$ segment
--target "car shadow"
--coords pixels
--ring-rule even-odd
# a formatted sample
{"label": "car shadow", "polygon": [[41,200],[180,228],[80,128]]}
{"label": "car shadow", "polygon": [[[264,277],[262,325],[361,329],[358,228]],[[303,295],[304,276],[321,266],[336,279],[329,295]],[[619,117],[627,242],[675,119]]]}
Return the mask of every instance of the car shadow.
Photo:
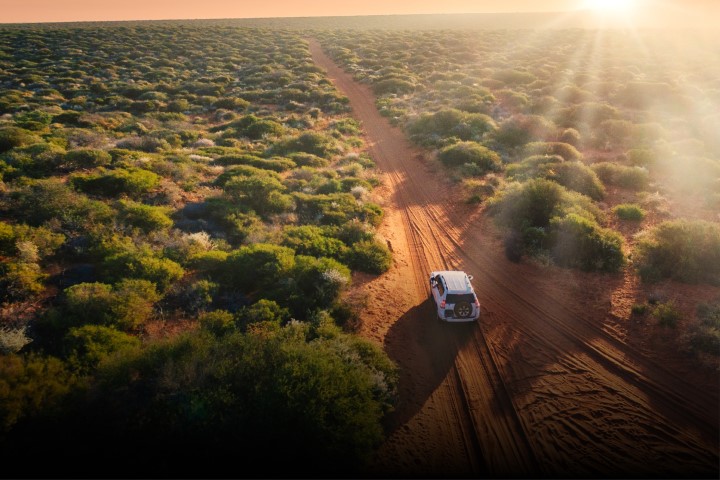
{"label": "car shadow", "polygon": [[475,322],[463,323],[449,323],[438,320],[432,300],[429,298],[410,309],[395,322],[386,335],[385,344],[386,352],[399,368],[399,400],[394,411],[386,417],[385,424],[386,432],[390,434],[403,425],[419,411],[430,396],[445,379],[454,364],[457,353],[464,344],[472,339],[478,326]]}

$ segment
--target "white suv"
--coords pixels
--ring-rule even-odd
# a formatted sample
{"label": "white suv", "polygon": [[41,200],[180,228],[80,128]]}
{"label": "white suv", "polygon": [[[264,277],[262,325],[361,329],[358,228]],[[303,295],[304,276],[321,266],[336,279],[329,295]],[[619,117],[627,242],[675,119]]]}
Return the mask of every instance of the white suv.
{"label": "white suv", "polygon": [[431,297],[434,302],[438,319],[449,322],[467,322],[476,321],[480,314],[480,304],[471,284],[472,277],[461,271],[435,271],[430,274]]}

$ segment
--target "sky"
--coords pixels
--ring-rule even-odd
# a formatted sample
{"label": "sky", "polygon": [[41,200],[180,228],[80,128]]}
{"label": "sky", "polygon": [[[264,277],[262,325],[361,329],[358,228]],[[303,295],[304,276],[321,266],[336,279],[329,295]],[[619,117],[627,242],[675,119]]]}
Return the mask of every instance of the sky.
{"label": "sky", "polygon": [[699,23],[720,19],[720,0],[303,0],[86,0],[0,0],[0,23],[28,23],[85,21],[187,19],[293,17],[404,14],[567,11],[590,8],[600,15],[638,15],[644,12],[661,12],[669,19],[682,15],[690,16]]}

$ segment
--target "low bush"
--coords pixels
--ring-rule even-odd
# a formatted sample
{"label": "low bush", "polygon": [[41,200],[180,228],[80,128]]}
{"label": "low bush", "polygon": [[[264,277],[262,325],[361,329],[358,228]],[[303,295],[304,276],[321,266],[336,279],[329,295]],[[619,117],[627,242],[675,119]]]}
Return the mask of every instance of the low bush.
{"label": "low bush", "polygon": [[523,157],[534,155],[558,155],[566,161],[578,161],[582,159],[582,154],[571,144],[560,142],[530,142],[523,149]]}
{"label": "low bush", "polygon": [[356,242],[352,245],[348,262],[351,268],[368,273],[379,274],[386,272],[392,266],[392,255],[389,249],[386,245],[375,240],[364,240]]}
{"label": "low bush", "polygon": [[277,157],[267,159],[248,154],[243,154],[239,155],[226,155],[215,159],[214,163],[225,166],[230,165],[246,165],[261,169],[273,171],[277,172],[281,172],[295,168],[297,165],[291,160],[287,158]]}
{"label": "low bush", "polygon": [[638,205],[634,204],[620,204],[613,208],[613,211],[618,218],[622,220],[629,221],[642,221],[646,215],[646,211]]}
{"label": "low bush", "polygon": [[299,255],[309,255],[319,257],[328,257],[343,261],[348,253],[348,247],[341,241],[326,235],[325,230],[319,227],[310,225],[293,227],[286,227],[283,233],[283,239],[280,244],[291,248]]}
{"label": "low bush", "polygon": [[503,121],[495,132],[493,138],[499,145],[505,148],[514,148],[522,146],[530,142],[537,141],[547,141],[555,136],[556,128],[555,124],[551,121],[542,116],[518,114],[511,117]]}
{"label": "low bush", "polygon": [[411,81],[399,78],[389,78],[387,79],[381,80],[373,84],[373,90],[377,95],[396,94],[412,93],[416,88],[415,84]]}
{"label": "low bush", "polygon": [[209,332],[218,337],[231,333],[237,330],[234,315],[226,310],[215,310],[210,312],[205,312],[198,317],[199,324],[201,329]]}
{"label": "low bush", "polygon": [[589,270],[617,271],[625,264],[622,237],[616,232],[599,226],[596,220],[602,215],[589,197],[568,190],[553,181],[542,179],[535,179],[526,182],[509,184],[488,201],[490,213],[503,225],[509,228],[505,245],[508,258],[518,262],[523,254],[538,254],[546,251],[558,265]]}
{"label": "low bush", "polygon": [[675,327],[678,321],[682,318],[682,314],[677,308],[673,301],[669,301],[664,303],[660,303],[653,308],[652,314],[658,321],[659,325],[664,326]]}
{"label": "low bush", "polygon": [[125,278],[144,279],[155,284],[161,292],[167,291],[171,285],[183,277],[185,272],[179,264],[167,258],[160,258],[149,252],[141,251],[125,251],[118,253],[112,254],[103,260],[102,269],[109,279],[118,280]]}
{"label": "low bush", "polygon": [[603,199],[605,192],[604,187],[594,171],[579,161],[564,161],[560,155],[533,155],[518,164],[512,164],[508,166],[507,171],[508,178],[519,180],[535,178],[545,178],[556,182],[571,190],[581,193],[595,200]]}
{"label": "low bush", "polygon": [[45,289],[44,282],[50,275],[44,273],[38,264],[34,262],[20,261],[11,261],[9,262],[0,262],[0,297],[4,300],[19,300],[26,299],[39,294]]}
{"label": "low bush", "polygon": [[648,186],[649,180],[648,171],[642,167],[629,167],[615,163],[609,162],[599,162],[590,166],[602,181],[606,184],[614,185],[638,191],[643,190]]}
{"label": "low bush", "polygon": [[101,196],[114,197],[124,194],[132,198],[136,198],[156,187],[160,181],[160,177],[154,173],[143,169],[117,169],[108,171],[104,170],[100,170],[97,174],[77,175],[71,177],[71,182],[75,187],[83,192]]}
{"label": "low bush", "polygon": [[120,218],[126,223],[141,230],[146,233],[154,231],[167,229],[173,225],[173,222],[168,215],[172,209],[165,207],[152,206],[128,200],[122,200],[119,202],[120,208]]}
{"label": "low bush", "polygon": [[281,182],[274,178],[269,176],[235,176],[228,180],[224,186],[224,190],[227,197],[232,200],[248,207],[255,211],[259,215],[266,215],[288,211],[293,207],[293,198],[283,193],[287,189]]}
{"label": "low bush", "polygon": [[432,113],[424,113],[418,117],[409,121],[407,127],[411,139],[421,145],[433,146],[442,144],[445,139],[455,136],[461,140],[480,140],[485,133],[494,131],[497,127],[496,123],[490,116],[480,113],[470,113],[448,108]]}
{"label": "low bush", "polygon": [[698,220],[673,220],[664,222],[643,234],[636,247],[635,262],[642,280],[650,282],[665,279],[672,279],[690,283],[708,283],[720,286],[720,224]]}
{"label": "low bush", "polygon": [[107,152],[103,150],[91,149],[78,149],[76,150],[71,150],[64,155],[63,163],[68,168],[74,169],[79,168],[92,168],[106,166],[110,164],[112,160],[112,156]]}
{"label": "low bush", "polygon": [[691,350],[697,353],[703,353],[716,356],[720,356],[720,300],[712,303],[705,303],[699,304],[696,311],[697,315],[697,322],[692,325],[687,335],[687,339]]}
{"label": "low bush", "polygon": [[41,139],[31,132],[22,128],[12,127],[0,128],[0,154],[14,148],[28,145],[39,142]]}
{"label": "low bush", "polygon": [[119,351],[139,348],[141,343],[138,338],[108,326],[91,324],[78,327],[74,327],[69,330],[64,339],[64,348],[70,364],[76,369],[82,372],[93,371],[102,360]]}
{"label": "low bush", "polygon": [[593,221],[572,213],[562,218],[554,218],[551,222],[550,229],[551,233],[550,240],[552,246],[550,250],[551,256],[558,265],[577,268],[584,270],[617,271],[625,264],[625,257],[623,251],[624,242],[622,236],[613,230],[601,228]]}
{"label": "low bush", "polygon": [[269,151],[270,154],[286,155],[295,152],[300,152],[309,153],[324,158],[328,158],[335,154],[339,153],[341,150],[335,139],[330,136],[321,133],[311,132],[307,132],[295,137],[292,137],[282,140],[271,147]]}
{"label": "low bush", "polygon": [[143,324],[152,314],[153,306],[161,297],[157,292],[154,284],[146,280],[132,279],[123,279],[114,286],[101,283],[83,283],[71,286],[65,290],[67,318],[70,324],[83,325],[88,324],[114,327],[124,330],[131,330]]}
{"label": "low bush", "polygon": [[477,166],[484,172],[498,171],[502,169],[502,162],[500,156],[495,152],[482,145],[475,142],[461,142],[445,147],[439,152],[438,157],[445,165],[455,167],[466,164],[472,164]]}

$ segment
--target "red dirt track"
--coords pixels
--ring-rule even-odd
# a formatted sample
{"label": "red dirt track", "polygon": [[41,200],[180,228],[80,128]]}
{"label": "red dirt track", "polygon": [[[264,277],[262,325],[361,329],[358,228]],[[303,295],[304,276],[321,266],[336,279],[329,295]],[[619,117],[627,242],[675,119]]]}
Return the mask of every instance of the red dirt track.
{"label": "red dirt track", "polygon": [[[634,281],[627,275],[599,275],[507,261],[493,226],[480,208],[468,206],[452,193],[451,184],[433,171],[434,165],[376,110],[373,92],[334,64],[313,39],[309,48],[316,63],[325,69],[337,89],[349,97],[354,117],[362,122],[370,154],[380,170],[382,186],[376,189],[377,199],[387,213],[379,231],[393,251],[394,266],[380,277],[358,276],[353,281],[369,298],[360,334],[379,341],[401,370],[400,402],[389,423],[389,435],[368,475],[423,477],[672,477],[676,478],[719,477],[719,407],[717,374],[696,372],[681,375],[674,362],[639,349],[638,327],[616,312],[629,310],[627,295]],[[474,275],[473,284],[483,306],[479,324],[442,324],[434,319],[429,296],[428,272],[443,269],[460,269]],[[720,296],[720,289],[695,286],[692,294],[704,300]]]}

